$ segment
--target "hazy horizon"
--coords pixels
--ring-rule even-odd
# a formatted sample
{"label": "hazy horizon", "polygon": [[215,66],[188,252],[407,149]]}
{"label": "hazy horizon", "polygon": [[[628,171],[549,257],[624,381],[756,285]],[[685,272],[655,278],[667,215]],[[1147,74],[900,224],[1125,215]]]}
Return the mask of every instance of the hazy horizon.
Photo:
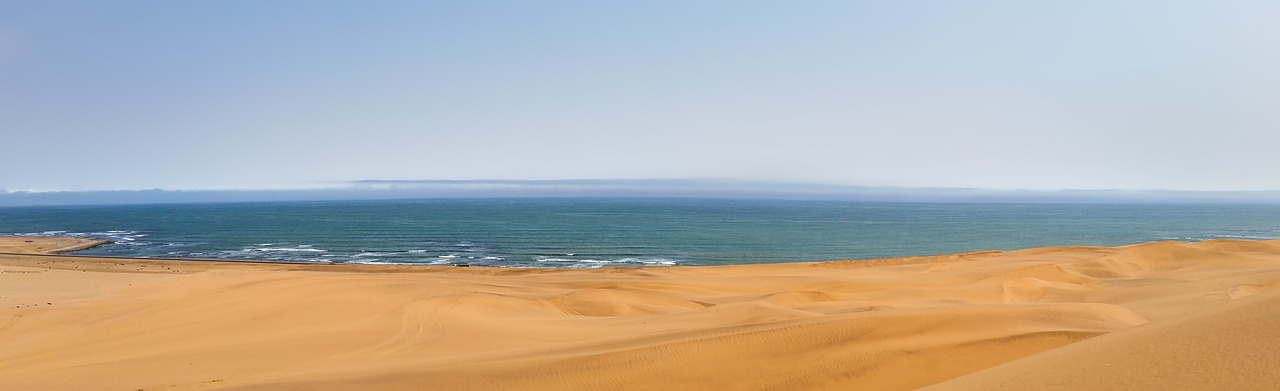
{"label": "hazy horizon", "polygon": [[35,206],[254,202],[323,201],[360,201],[465,198],[689,198],[885,202],[967,203],[1243,203],[1265,204],[1280,203],[1280,191],[1203,191],[1099,189],[1091,190],[1012,190],[965,188],[927,188],[835,185],[814,183],[749,181],[718,179],[578,180],[360,180],[325,188],[256,190],[164,190],[158,189],[95,191],[0,191],[0,207]]}
{"label": "hazy horizon", "polygon": [[906,188],[1280,191],[1280,155],[1271,151],[1280,141],[1280,70],[1280,26],[1272,22],[1280,3],[1260,1],[900,2],[582,2],[256,1],[178,2],[145,0],[125,2],[0,2],[0,171],[0,189],[88,191],[159,188],[176,190],[333,188],[370,177],[391,180],[556,180],[560,178],[731,178],[747,181]]}

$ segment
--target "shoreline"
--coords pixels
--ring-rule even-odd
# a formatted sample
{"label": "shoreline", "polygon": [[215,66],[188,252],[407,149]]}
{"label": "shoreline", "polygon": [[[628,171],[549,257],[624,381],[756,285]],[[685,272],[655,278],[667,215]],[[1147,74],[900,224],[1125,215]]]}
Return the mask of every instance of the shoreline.
{"label": "shoreline", "polygon": [[[979,250],[954,253],[915,255],[886,258],[840,259],[796,262],[739,263],[715,265],[608,265],[588,268],[511,266],[500,266],[461,264],[400,264],[388,263],[384,264],[345,262],[319,262],[276,260],[184,257],[140,257],[117,255],[71,254],[72,252],[90,249],[115,243],[106,239],[55,236],[0,236],[0,255],[15,255],[49,257],[65,257],[91,259],[106,259],[146,261],[197,262],[239,264],[254,264],[309,265],[323,267],[357,267],[384,268],[398,270],[405,268],[466,268],[512,270],[585,270],[615,268],[634,269],[661,268],[706,268],[746,266],[810,264],[831,263],[849,263],[868,266],[875,265],[900,264],[914,260],[942,257],[955,257],[1025,250]],[[22,249],[20,244],[13,241],[24,240],[38,239],[58,242],[61,248],[45,249],[50,246],[34,246]]]}
{"label": "shoreline", "polygon": [[66,253],[90,249],[106,245],[113,243],[109,240],[95,239],[91,239],[91,242],[79,244],[68,245],[68,246],[46,251],[48,255],[70,255]]}
{"label": "shoreline", "polygon": [[63,255],[70,252],[85,250],[113,243],[110,240],[67,237],[27,236],[0,236],[0,254],[11,255]]}
{"label": "shoreline", "polygon": [[993,254],[1004,252],[1003,250],[981,250],[957,253],[886,258],[825,260],[821,261],[709,265],[654,265],[650,266],[608,265],[592,268],[497,266],[456,264],[452,265],[337,263],[269,260],[172,257],[133,257],[127,256],[68,254],[72,252],[114,243],[108,240],[71,237],[43,236],[39,237],[11,236],[0,236],[0,250],[14,245],[9,240],[37,238],[59,241],[63,247],[50,250],[39,250],[49,245],[15,251],[0,251],[0,265],[7,256],[46,258],[71,262],[75,260],[87,263],[173,263],[204,264],[214,267],[261,266],[281,266],[289,270],[322,271],[341,271],[401,273],[438,273],[444,271],[466,274],[469,270],[476,274],[506,274],[551,273],[600,270],[641,270],[673,268],[677,269],[762,268],[795,266],[799,265],[856,268],[919,264],[952,261],[969,256]]}
{"label": "shoreline", "polygon": [[[13,342],[0,345],[0,389],[366,389],[429,388],[467,390],[686,389],[865,389],[906,390],[929,386],[939,390],[994,389],[1016,379],[1022,389],[1056,389],[1024,378],[1010,379],[1018,373],[1064,368],[1071,362],[1110,363],[1113,350],[1143,345],[1151,355],[1129,359],[1122,374],[1087,368],[1057,375],[1058,389],[1086,389],[1126,383],[1125,389],[1177,390],[1180,377],[1199,376],[1229,383],[1233,359],[1218,360],[1182,374],[1161,373],[1162,388],[1152,388],[1100,375],[1150,377],[1158,362],[1183,359],[1186,349],[1164,355],[1158,349],[1192,343],[1210,347],[1223,338],[1221,322],[1233,325],[1232,338],[1270,339],[1272,327],[1241,314],[1280,321],[1280,315],[1258,308],[1280,300],[1280,241],[1218,240],[1194,243],[1156,242],[1114,247],[1050,247],[901,258],[746,265],[614,267],[579,269],[420,266],[176,260],[0,253],[0,339]],[[1234,353],[1262,366],[1280,365],[1280,352],[1267,342]],[[55,252],[86,243],[36,243],[38,238],[20,237],[18,245]],[[1270,378],[1261,374],[1237,380],[1242,387]],[[1177,329],[1178,341],[1160,338]],[[1063,376],[1078,376],[1079,383],[1063,382]]]}

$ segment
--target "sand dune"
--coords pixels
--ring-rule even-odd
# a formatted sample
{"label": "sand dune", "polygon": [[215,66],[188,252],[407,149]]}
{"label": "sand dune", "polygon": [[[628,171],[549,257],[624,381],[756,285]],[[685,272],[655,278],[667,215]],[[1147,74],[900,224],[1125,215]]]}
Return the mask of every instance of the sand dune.
{"label": "sand dune", "polygon": [[925,388],[931,391],[960,390],[1095,390],[1106,389],[1129,390],[1274,390],[1280,387],[1280,372],[1276,369],[1280,356],[1280,291],[1267,293],[1192,314],[1119,331],[1028,357]]}
{"label": "sand dune", "polygon": [[[1277,380],[1261,370],[1278,364],[1274,328],[1280,280],[1280,241],[1213,241],[1189,244],[1166,242],[1117,247],[1062,247],[879,260],[710,267],[603,268],[594,270],[298,265],[133,260],[0,254],[0,389],[309,389],[575,390],[842,389],[908,390],[933,385],[938,389],[1053,389],[1171,389],[1172,370],[1212,381],[1188,389],[1246,389]],[[11,240],[0,242],[33,253],[53,246]],[[1172,338],[1184,345],[1161,343]]]}

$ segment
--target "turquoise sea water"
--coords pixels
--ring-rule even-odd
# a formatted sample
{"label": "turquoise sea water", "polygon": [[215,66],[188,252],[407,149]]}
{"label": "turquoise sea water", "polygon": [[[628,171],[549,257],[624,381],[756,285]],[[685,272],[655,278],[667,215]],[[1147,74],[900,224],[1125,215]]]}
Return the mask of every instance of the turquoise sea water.
{"label": "turquoise sea water", "polygon": [[732,200],[604,199],[450,199],[442,200],[42,207],[0,208],[0,234],[85,236],[109,239],[114,243],[78,254],[384,264],[456,264],[549,267],[594,267],[608,265],[703,265],[857,259],[1061,245],[1115,245],[1161,240],[1193,241],[1220,238],[1270,239],[1280,237],[1280,205],[996,204],[947,204]]}

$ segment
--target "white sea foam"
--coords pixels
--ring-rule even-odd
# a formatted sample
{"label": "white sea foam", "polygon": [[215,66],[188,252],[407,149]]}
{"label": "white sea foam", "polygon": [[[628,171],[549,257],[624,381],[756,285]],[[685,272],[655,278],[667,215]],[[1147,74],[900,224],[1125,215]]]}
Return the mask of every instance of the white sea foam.
{"label": "white sea foam", "polygon": [[1246,239],[1259,240],[1274,239],[1277,237],[1271,236],[1249,235],[1221,234],[1217,234],[1215,235],[1207,235],[1211,238],[1230,239]]}
{"label": "white sea foam", "polygon": [[667,266],[676,265],[680,262],[678,260],[659,258],[646,259],[634,258],[625,258],[618,260],[618,262],[631,263],[638,263],[646,265],[654,265]]}
{"label": "white sea foam", "polygon": [[578,262],[581,260],[561,258],[556,258],[540,257],[535,259],[536,262],[562,263],[573,263]]}
{"label": "white sea foam", "polygon": [[242,251],[261,252],[306,252],[310,253],[317,252],[327,252],[328,250],[299,246],[297,247],[277,247],[255,248],[247,248]]}
{"label": "white sea foam", "polygon": [[378,265],[449,265],[454,263],[447,260],[435,259],[421,259],[398,261],[374,260],[352,260],[345,263],[357,264]]}
{"label": "white sea foam", "polygon": [[9,234],[15,236],[38,237],[46,237],[53,236],[100,239],[109,241],[115,244],[140,245],[148,245],[152,243],[137,240],[147,236],[146,234],[141,234],[136,231],[122,230],[113,230],[97,232],[74,232],[63,230],[49,230],[49,231],[18,233]]}
{"label": "white sea foam", "polygon": [[533,260],[536,262],[544,263],[567,264],[566,267],[579,268],[589,268],[600,267],[608,265],[633,265],[656,266],[670,266],[679,264],[683,261],[673,259],[661,258],[623,258],[614,260],[602,259],[578,259],[551,257],[540,257]]}

